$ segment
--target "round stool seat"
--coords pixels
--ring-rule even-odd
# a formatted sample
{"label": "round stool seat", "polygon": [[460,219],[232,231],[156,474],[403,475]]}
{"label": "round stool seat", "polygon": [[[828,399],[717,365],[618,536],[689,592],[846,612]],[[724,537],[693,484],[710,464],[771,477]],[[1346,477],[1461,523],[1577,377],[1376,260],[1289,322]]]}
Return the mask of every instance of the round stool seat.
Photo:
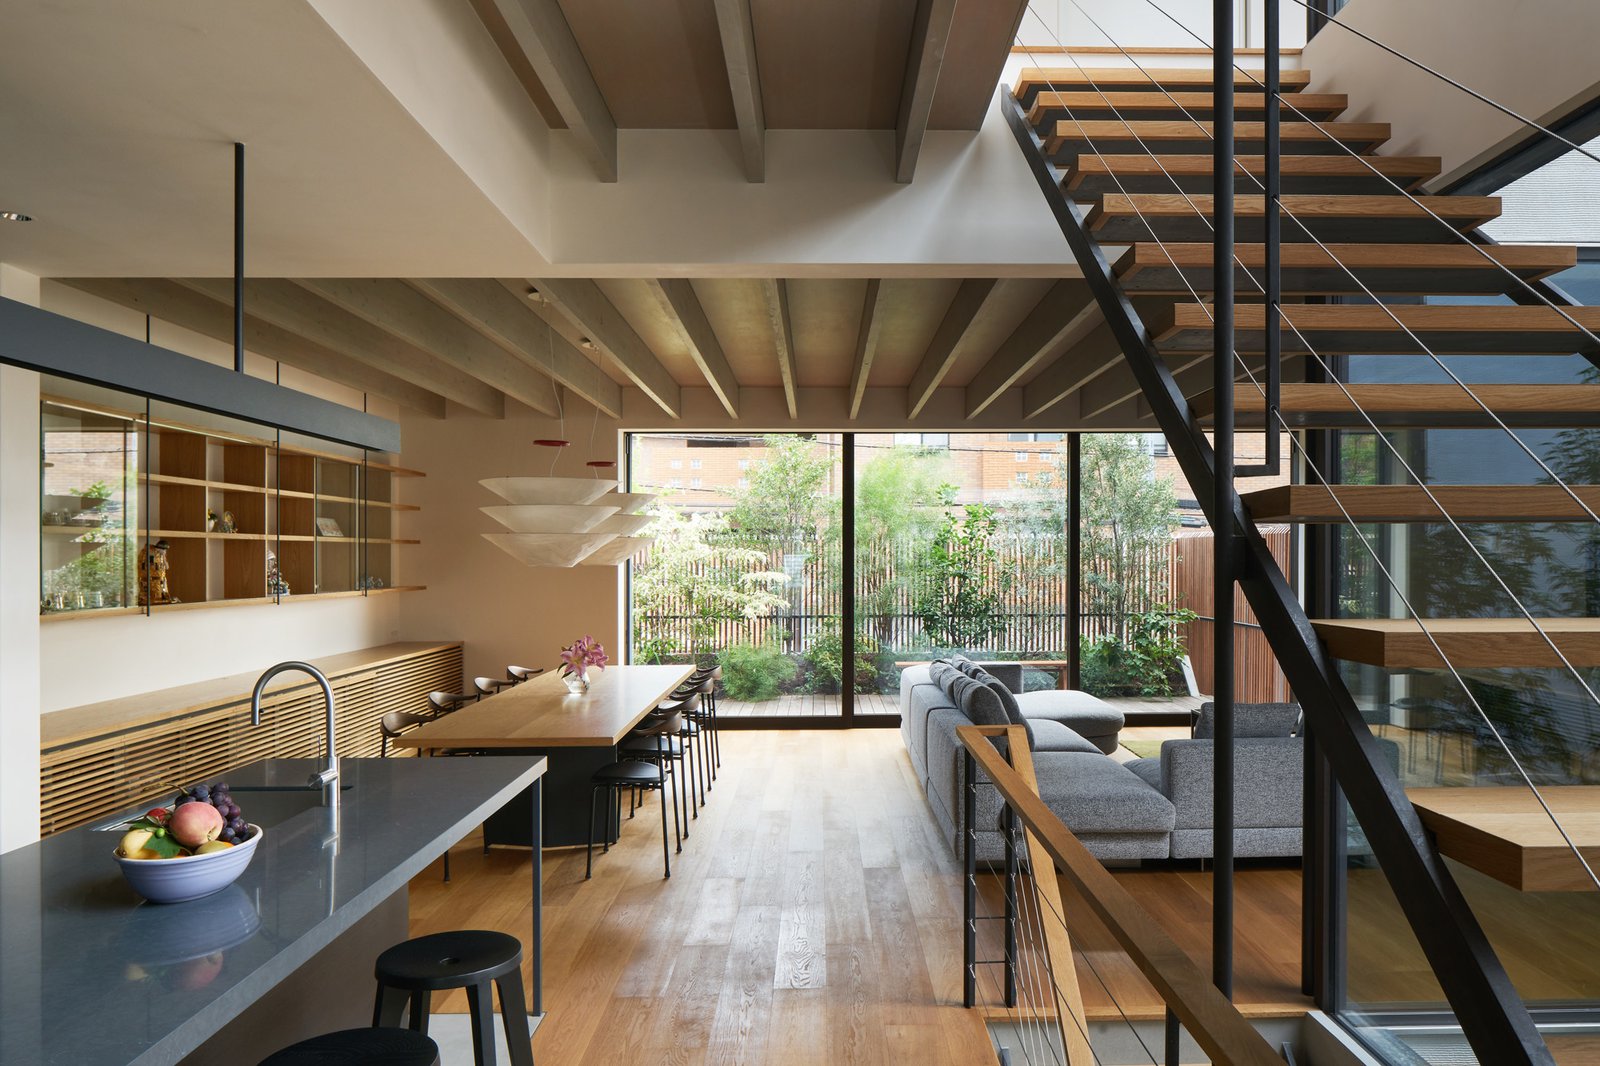
{"label": "round stool seat", "polygon": [[421,1033],[395,1028],[360,1028],[340,1031],[311,1038],[280,1050],[261,1062],[260,1066],[388,1066],[438,1066],[439,1049],[433,1040]]}
{"label": "round stool seat", "polygon": [[520,941],[504,933],[484,930],[456,930],[418,937],[388,948],[377,959],[375,966],[377,980],[383,985],[414,991],[431,991],[453,989],[493,979],[520,966],[523,951]]}
{"label": "round stool seat", "polygon": [[620,750],[626,754],[652,756],[663,754],[676,758],[683,754],[682,742],[675,737],[658,738],[653,736],[639,736],[637,737],[626,737],[619,746]]}
{"label": "round stool seat", "polygon": [[648,762],[625,761],[605,765],[594,772],[590,780],[596,784],[615,784],[626,787],[637,785],[659,785],[663,779],[660,768]]}

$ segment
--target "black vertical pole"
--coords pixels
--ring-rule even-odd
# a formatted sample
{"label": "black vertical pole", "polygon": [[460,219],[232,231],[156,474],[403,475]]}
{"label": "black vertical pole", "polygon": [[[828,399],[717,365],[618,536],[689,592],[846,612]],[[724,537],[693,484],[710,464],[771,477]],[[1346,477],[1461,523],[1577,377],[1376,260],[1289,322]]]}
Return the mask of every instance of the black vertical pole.
{"label": "black vertical pole", "polygon": [[1017,964],[1018,874],[1019,868],[1016,844],[1015,814],[1007,802],[1002,811],[1001,826],[1004,837],[1004,932],[1003,936],[1004,976],[1004,1003],[1007,1008],[1015,1008],[1017,1004]]}
{"label": "black vertical pole", "polygon": [[855,627],[855,433],[841,433],[842,516],[841,545],[841,647],[842,651],[841,708],[845,724],[852,722],[855,714],[855,682],[856,678]]}
{"label": "black vertical pole", "polygon": [[1279,11],[1278,2],[1270,0],[1265,4],[1264,74],[1265,78],[1265,189],[1264,220],[1266,291],[1265,331],[1266,387],[1265,452],[1264,465],[1276,473],[1281,461],[1277,414],[1280,403],[1281,367],[1281,268],[1280,264],[1281,234],[1280,198],[1281,186]]}
{"label": "black vertical pole", "polygon": [[1179,1020],[1169,1006],[1165,1012],[1164,1031],[1164,1066],[1181,1066],[1180,1058],[1181,1032]]}
{"label": "black vertical pole", "polygon": [[973,1008],[976,998],[976,850],[975,827],[976,803],[976,761],[971,752],[963,747],[962,826],[964,851],[963,922],[963,1006]]}
{"label": "black vertical pole", "polygon": [[1081,450],[1081,433],[1073,432],[1068,434],[1068,466],[1070,483],[1068,501],[1067,534],[1068,550],[1067,569],[1067,639],[1068,671],[1066,688],[1076,691],[1081,689],[1081,576],[1082,502],[1081,487],[1082,473]]}
{"label": "black vertical pole", "polygon": [[1215,405],[1213,522],[1214,534],[1214,690],[1215,712],[1214,770],[1213,981],[1225,995],[1232,995],[1234,900],[1234,737],[1233,722],[1234,452],[1234,155],[1233,2],[1215,0],[1213,47],[1214,107],[1214,377]]}
{"label": "black vertical pole", "polygon": [[543,1016],[542,915],[542,796],[543,774],[534,780],[531,790],[531,875],[532,879],[531,918],[531,941],[530,945],[532,1014],[536,1017]]}
{"label": "black vertical pole", "polygon": [[244,370],[244,322],[243,299],[244,259],[244,199],[245,147],[242,142],[235,142],[234,147],[234,282],[233,290],[234,316],[234,369],[241,374]]}

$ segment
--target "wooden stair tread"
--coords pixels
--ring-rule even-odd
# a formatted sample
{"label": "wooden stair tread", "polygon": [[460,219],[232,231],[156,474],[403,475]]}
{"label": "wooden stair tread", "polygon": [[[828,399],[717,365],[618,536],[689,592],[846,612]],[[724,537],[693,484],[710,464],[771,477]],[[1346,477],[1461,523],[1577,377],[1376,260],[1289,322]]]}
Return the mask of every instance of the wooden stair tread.
{"label": "wooden stair tread", "polygon": [[[1414,200],[1400,195],[1283,194],[1280,201],[1288,215],[1281,224],[1285,244],[1309,242],[1294,218],[1305,221],[1323,243],[1414,243],[1451,240],[1433,214],[1458,229],[1473,229],[1500,216],[1501,198],[1490,196],[1422,196]],[[1207,222],[1214,213],[1213,197],[1208,194],[1105,194],[1089,211],[1085,223],[1090,235],[1103,243],[1134,243],[1152,239],[1146,224],[1157,226],[1161,240],[1209,241],[1212,234]],[[1265,206],[1263,196],[1241,196],[1235,202],[1237,239],[1245,242],[1260,241]]]}
{"label": "wooden stair tread", "polygon": [[[1327,249],[1311,243],[1282,245],[1280,259],[1285,293],[1360,291],[1337,263],[1350,267],[1375,293],[1506,292],[1517,286],[1498,266],[1503,265],[1525,280],[1535,280],[1574,266],[1577,260],[1575,247],[1442,244],[1328,244]],[[1212,291],[1212,244],[1195,242],[1169,243],[1140,242],[1129,247],[1118,259],[1114,268],[1125,289],[1147,293],[1188,292],[1177,274],[1179,270],[1199,292]],[[1265,246],[1257,243],[1237,244],[1234,252],[1239,261],[1252,269],[1265,266]],[[1416,286],[1412,288],[1393,288],[1397,282]],[[1237,291],[1252,291],[1249,284]]]}
{"label": "wooden stair tread", "polygon": [[[1170,192],[1175,186],[1187,192],[1209,192],[1213,185],[1213,158],[1206,154],[1109,154],[1080,154],[1063,181],[1063,188],[1080,199],[1118,192]],[[1367,156],[1359,159],[1344,155],[1284,155],[1281,160],[1282,192],[1392,193],[1388,180],[1409,191],[1440,173],[1440,157],[1398,156]],[[1266,169],[1265,156],[1249,154],[1236,156],[1236,186],[1238,193],[1259,195]]]}
{"label": "wooden stair tread", "polygon": [[[1345,392],[1381,427],[1477,428],[1494,426],[1476,402],[1455,384],[1356,384],[1352,385],[1284,383],[1280,393],[1280,411],[1289,426],[1320,427],[1366,427],[1368,422],[1352,405]],[[1546,384],[1474,384],[1471,389],[1507,426],[1560,428],[1600,426],[1600,385]],[[1241,423],[1260,424],[1265,408],[1264,396],[1252,385],[1236,388],[1235,409]],[[1199,415],[1209,418],[1214,406],[1211,392],[1194,397],[1190,403]]]}
{"label": "wooden stair tread", "polygon": [[[1022,68],[1013,92],[1024,107],[1031,107],[1035,95],[1040,91],[1079,90],[1139,90],[1159,93],[1162,88],[1210,89],[1215,84],[1209,67],[1141,69],[1130,67],[1098,68]],[[1281,93],[1296,93],[1310,85],[1311,71],[1295,68],[1280,71],[1279,86]],[[1234,71],[1235,88],[1261,91],[1265,76],[1261,69]]]}
{"label": "wooden stair tread", "polygon": [[[1563,668],[1561,655],[1574,667],[1600,666],[1600,618],[1540,618],[1537,628],[1525,618],[1448,618],[1426,620],[1426,630],[1416,619],[1312,620],[1314,629],[1334,658],[1394,669],[1444,669],[1447,662],[1460,669],[1519,668]],[[1561,657],[1549,646],[1551,640],[1560,651]],[[1443,652],[1443,659],[1427,634]]]}
{"label": "wooden stair tread", "polygon": [[[1086,147],[1091,144],[1104,152],[1105,141],[1143,142],[1145,147],[1161,144],[1206,148],[1208,155],[1213,141],[1213,123],[1209,121],[1175,120],[1079,120],[1061,119],[1045,139],[1047,153],[1055,155],[1068,143],[1084,142]],[[1391,129],[1388,123],[1338,121],[1318,124],[1294,121],[1280,122],[1280,138],[1286,148],[1285,155],[1303,153],[1309,148],[1323,148],[1334,154],[1347,155],[1336,142],[1369,150],[1390,139]],[[1235,142],[1263,141],[1267,133],[1263,122],[1235,122]]]}
{"label": "wooden stair tread", "polygon": [[[1118,117],[1206,118],[1214,114],[1214,97],[1211,91],[1175,91],[1170,93],[1144,90],[1091,90],[1063,91],[1041,90],[1034,97],[1027,121],[1036,127],[1055,118]],[[1349,107],[1347,94],[1300,93],[1281,103],[1280,118],[1290,118],[1298,114],[1320,121],[1335,118]],[[1235,94],[1235,114],[1265,112],[1265,93],[1240,91]]]}
{"label": "wooden stair tread", "polygon": [[[1455,354],[1510,354],[1563,353],[1597,350],[1599,346],[1563,316],[1600,335],[1600,307],[1553,308],[1544,306],[1466,305],[1307,305],[1283,305],[1283,351],[1305,351],[1308,344],[1320,354],[1385,353],[1419,354],[1418,339],[1435,352]],[[1164,351],[1210,351],[1213,342],[1211,307],[1187,301],[1150,314],[1149,325],[1156,344]],[[1240,304],[1235,307],[1235,349],[1243,353],[1264,351],[1267,313],[1264,304]]]}
{"label": "wooden stair tread", "polygon": [[[1432,485],[1425,491],[1417,485],[1295,485],[1256,490],[1242,496],[1256,522],[1345,523],[1347,514],[1357,522],[1398,523],[1443,523],[1438,509],[1442,506],[1457,522],[1593,522],[1592,513],[1600,516],[1600,486],[1570,486],[1571,493],[1559,485]],[[1575,493],[1588,509],[1572,499]]]}

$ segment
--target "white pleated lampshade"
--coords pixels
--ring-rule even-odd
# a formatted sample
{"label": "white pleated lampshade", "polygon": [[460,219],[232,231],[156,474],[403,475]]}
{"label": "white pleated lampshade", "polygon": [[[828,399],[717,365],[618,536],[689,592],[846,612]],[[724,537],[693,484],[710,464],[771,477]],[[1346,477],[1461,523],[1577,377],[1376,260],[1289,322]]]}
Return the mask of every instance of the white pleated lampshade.
{"label": "white pleated lampshade", "polygon": [[614,514],[599,521],[593,528],[597,531],[614,533],[622,537],[631,537],[641,532],[655,521],[655,516],[635,514]]}
{"label": "white pleated lampshade", "polygon": [[552,477],[501,477],[480,480],[480,484],[512,505],[586,505],[594,503],[617,486],[617,482],[611,479]]}
{"label": "white pleated lampshade", "polygon": [[623,533],[631,530],[603,528],[603,524],[615,515],[616,507],[593,505],[503,505],[480,507],[481,511],[498,522],[508,530],[521,533],[567,533],[580,534],[593,531]]}
{"label": "white pleated lampshade", "polygon": [[600,504],[617,506],[620,514],[636,514],[651,502],[657,498],[657,494],[643,493],[610,492],[603,497],[595,501]]}
{"label": "white pleated lampshade", "polygon": [[595,549],[583,558],[579,565],[596,566],[619,565],[646,549],[653,543],[654,537],[616,537],[609,542]]}
{"label": "white pleated lampshade", "polygon": [[526,565],[537,567],[572,567],[585,560],[591,553],[617,539],[614,534],[590,532],[581,534],[519,533],[483,533],[483,537]]}

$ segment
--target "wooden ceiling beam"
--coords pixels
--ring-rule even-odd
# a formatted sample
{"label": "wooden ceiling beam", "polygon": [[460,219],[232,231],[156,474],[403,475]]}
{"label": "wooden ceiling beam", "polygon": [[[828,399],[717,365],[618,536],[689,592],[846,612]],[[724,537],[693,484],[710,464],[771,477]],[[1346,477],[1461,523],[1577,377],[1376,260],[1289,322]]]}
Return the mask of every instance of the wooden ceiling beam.
{"label": "wooden ceiling beam", "polygon": [[629,379],[670,416],[677,419],[682,413],[679,384],[593,280],[577,278],[532,280],[545,298],[545,306],[559,310],[604,352],[614,359]]}
{"label": "wooden ceiling beam", "polygon": [[646,279],[645,284],[652,298],[684,339],[688,353],[728,415],[737,419],[740,387],[719,341],[689,280],[678,278]]}
{"label": "wooden ceiling beam", "polygon": [[[504,397],[500,391],[435,356],[432,352],[411,344],[285,279],[246,279],[245,302],[247,313],[327,347],[363,360],[374,359],[374,365],[424,387],[470,409],[495,418],[504,417]],[[177,279],[180,284],[232,306],[232,279]]]}
{"label": "wooden ceiling beam", "polygon": [[618,141],[616,124],[557,0],[480,0],[493,6],[572,135],[580,152],[588,159],[602,182],[618,181]]}
{"label": "wooden ceiling beam", "polygon": [[544,414],[555,416],[561,411],[554,383],[548,376],[514,355],[459,318],[399,279],[317,278],[296,280],[295,284],[383,330],[434,355],[438,359]]}
{"label": "wooden ceiling beam", "polygon": [[759,281],[777,356],[780,378],[790,419],[797,419],[797,384],[793,334],[787,287],[785,279],[760,279]]}
{"label": "wooden ceiling beam", "polygon": [[[331,382],[392,401],[405,408],[437,419],[445,416],[445,398],[434,392],[376,368],[384,364],[380,355],[360,358],[309,340],[250,314],[247,296],[245,326],[245,347],[265,358],[316,375]],[[233,307],[166,279],[59,278],[54,281],[227,344],[233,341]]]}
{"label": "wooden ceiling beam", "polygon": [[753,183],[763,183],[766,177],[765,154],[765,124],[760,81],[749,0],[714,0],[724,59],[741,145],[747,180]]}
{"label": "wooden ceiling beam", "polygon": [[450,279],[410,279],[411,285],[499,345],[611,417],[621,416],[622,388],[602,371],[597,360],[584,353],[553,329],[529,306],[526,283],[474,278]]}
{"label": "wooden ceiling beam", "polygon": [[966,388],[966,418],[971,419],[977,416],[1076,332],[1090,330],[1100,319],[1098,305],[1093,301],[1086,280],[1075,278],[1058,280],[1022,322],[978,371]]}
{"label": "wooden ceiling beam", "polygon": [[1025,418],[1033,418],[1043,413],[1085,385],[1118,365],[1122,358],[1121,348],[1108,323],[1102,322],[1090,334],[1072,346],[1023,388],[1023,409]]}
{"label": "wooden ceiling beam", "polygon": [[917,417],[956,362],[961,352],[961,343],[984,308],[1002,287],[996,278],[976,278],[963,281],[921,359],[907,390],[908,418]]}
{"label": "wooden ceiling beam", "polygon": [[881,336],[883,321],[881,304],[884,294],[883,282],[879,279],[868,279],[858,334],[848,401],[848,417],[853,420],[857,417],[864,395]]}
{"label": "wooden ceiling beam", "polygon": [[956,6],[956,0],[919,0],[903,81],[896,127],[895,181],[908,184],[913,178],[921,146],[928,127],[935,91],[944,60]]}

